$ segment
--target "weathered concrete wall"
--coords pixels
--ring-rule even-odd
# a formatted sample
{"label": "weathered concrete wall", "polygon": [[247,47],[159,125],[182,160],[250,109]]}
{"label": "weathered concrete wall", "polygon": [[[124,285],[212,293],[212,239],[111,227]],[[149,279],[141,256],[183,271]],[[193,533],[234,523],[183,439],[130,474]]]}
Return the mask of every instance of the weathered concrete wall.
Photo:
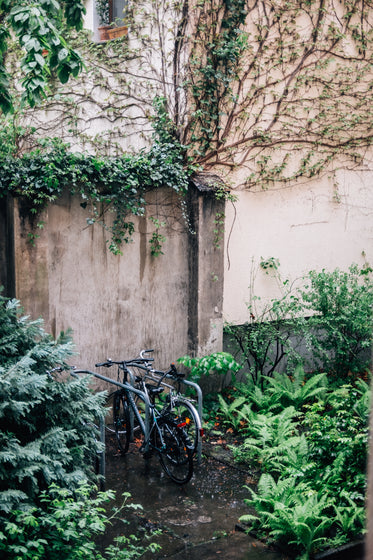
{"label": "weathered concrete wall", "polygon": [[189,326],[189,335],[190,353],[200,356],[222,350],[223,328],[222,310],[223,306],[223,288],[224,284],[223,255],[222,250],[217,244],[215,218],[224,211],[224,202],[216,200],[212,194],[205,193],[204,195],[194,196],[193,191],[189,201],[190,225],[194,234],[190,236],[189,251],[189,315],[190,319]]}
{"label": "weathered concrete wall", "polygon": [[[8,213],[8,223],[11,215],[14,222],[14,260],[15,278],[14,293],[28,314],[44,319],[47,330],[55,336],[62,330],[72,329],[79,356],[71,361],[79,367],[92,368],[96,362],[109,357],[116,359],[135,357],[142,348],[154,348],[157,367],[165,367],[182,355],[221,350],[222,344],[222,328],[223,252],[210,246],[210,235],[204,233],[213,227],[217,203],[212,198],[194,189],[190,202],[194,209],[194,223],[196,234],[191,235],[184,223],[175,193],[165,190],[149,193],[145,211],[173,217],[165,231],[164,255],[151,257],[149,244],[151,223],[144,217],[135,218],[135,231],[133,242],[123,247],[123,257],[110,254],[107,245],[108,234],[101,226],[86,226],[87,213],[80,205],[80,199],[67,194],[57,203],[52,205],[37,219],[45,222],[44,229],[39,231],[32,226],[17,200],[13,212]],[[41,234],[32,247],[27,236],[31,232]],[[8,266],[12,266],[12,257],[8,253]],[[0,227],[5,228],[4,212]]]}

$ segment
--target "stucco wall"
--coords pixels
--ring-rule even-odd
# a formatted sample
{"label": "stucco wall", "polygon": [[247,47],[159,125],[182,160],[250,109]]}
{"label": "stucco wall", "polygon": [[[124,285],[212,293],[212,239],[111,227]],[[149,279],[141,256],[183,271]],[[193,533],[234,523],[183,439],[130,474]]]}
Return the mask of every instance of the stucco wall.
{"label": "stucco wall", "polygon": [[320,179],[284,187],[270,187],[266,190],[240,191],[235,206],[227,205],[225,234],[226,248],[223,315],[225,320],[241,324],[248,320],[246,303],[250,298],[251,290],[264,301],[280,296],[279,284],[274,274],[267,274],[259,266],[261,259],[275,258],[279,260],[280,266],[278,270],[283,280],[295,281],[310,270],[333,269],[347,269],[353,262],[361,265],[365,262],[373,263],[373,172],[366,168],[359,171],[338,171],[333,178],[326,176]]}

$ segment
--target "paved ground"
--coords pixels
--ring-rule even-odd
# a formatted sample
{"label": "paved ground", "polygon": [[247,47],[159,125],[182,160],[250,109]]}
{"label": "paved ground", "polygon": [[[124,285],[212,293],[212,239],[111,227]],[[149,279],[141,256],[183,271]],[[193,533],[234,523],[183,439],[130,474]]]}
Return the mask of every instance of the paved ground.
{"label": "paved ground", "polygon": [[[174,560],[214,560],[218,557],[228,560],[284,560],[285,556],[269,550],[261,543],[252,539],[237,529],[240,516],[249,511],[243,500],[248,496],[248,490],[243,486],[252,484],[253,480],[247,473],[231,466],[229,453],[219,445],[205,445],[203,458],[200,464],[196,464],[193,478],[187,485],[180,487],[171,482],[164,474],[156,457],[152,458],[148,466],[137,450],[133,449],[124,457],[109,451],[107,458],[107,487],[116,490],[118,497],[125,491],[131,492],[133,503],[141,503],[144,509],[141,513],[133,516],[130,528],[141,527],[144,533],[153,528],[160,528],[163,532],[158,541],[162,547],[162,551],[151,557],[155,560],[168,558]],[[113,536],[123,529],[113,526]]]}

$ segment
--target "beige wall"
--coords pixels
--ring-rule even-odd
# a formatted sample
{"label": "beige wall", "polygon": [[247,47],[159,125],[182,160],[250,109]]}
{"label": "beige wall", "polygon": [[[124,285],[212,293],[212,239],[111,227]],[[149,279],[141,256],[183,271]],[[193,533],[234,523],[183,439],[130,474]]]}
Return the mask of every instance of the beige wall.
{"label": "beige wall", "polygon": [[[280,294],[278,283],[273,274],[266,274],[259,266],[260,260],[273,257],[279,260],[281,278],[295,280],[313,269],[346,269],[353,263],[362,264],[367,260],[373,266],[373,171],[363,169],[359,171],[338,171],[333,178],[327,177],[287,187],[270,187],[266,190],[244,191],[237,193],[239,197],[234,210],[231,204],[226,207],[226,248],[223,315],[225,319],[239,324],[247,321],[247,309],[245,304],[250,298],[250,286],[254,285],[255,294],[266,300],[276,297]],[[366,255],[366,259],[361,255],[363,251]]]}

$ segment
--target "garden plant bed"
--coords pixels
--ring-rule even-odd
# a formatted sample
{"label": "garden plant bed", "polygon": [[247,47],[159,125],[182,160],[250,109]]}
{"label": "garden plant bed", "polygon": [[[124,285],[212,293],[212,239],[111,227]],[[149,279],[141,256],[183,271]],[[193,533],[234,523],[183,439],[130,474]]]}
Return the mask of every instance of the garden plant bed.
{"label": "garden plant bed", "polygon": [[354,379],[328,387],[324,375],[309,376],[299,373],[300,378],[275,377],[263,392],[256,389],[251,394],[247,387],[232,388],[218,397],[220,407],[207,406],[213,412],[208,419],[204,449],[205,454],[248,475],[246,503],[249,509],[236,527],[291,557],[298,558],[305,552],[304,558],[338,560],[346,557],[350,560],[361,560],[363,556],[364,503],[365,496],[367,437],[367,421],[369,406],[369,385],[361,379]]}

